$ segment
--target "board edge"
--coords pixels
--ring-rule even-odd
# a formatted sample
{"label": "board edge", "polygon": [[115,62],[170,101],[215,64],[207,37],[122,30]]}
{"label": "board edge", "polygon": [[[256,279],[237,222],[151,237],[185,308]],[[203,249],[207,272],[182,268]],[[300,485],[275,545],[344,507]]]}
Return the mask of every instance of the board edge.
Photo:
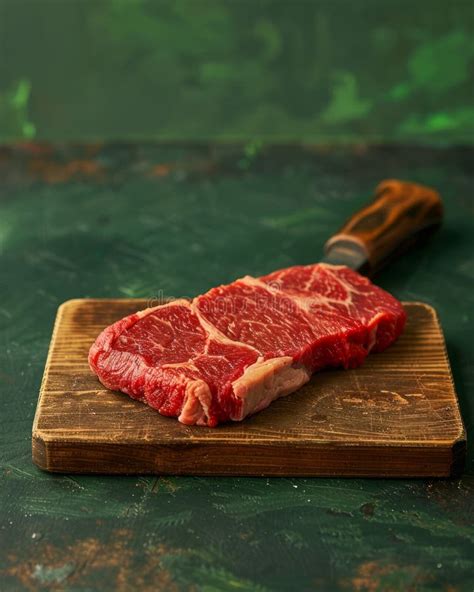
{"label": "board edge", "polygon": [[[32,458],[36,466],[42,470],[50,473],[192,475],[221,476],[255,476],[330,477],[400,478],[459,477],[463,472],[466,455],[466,440],[464,435],[440,445],[408,446],[361,445],[353,448],[346,445],[334,445],[329,449],[324,445],[293,445],[282,451],[281,468],[273,463],[262,463],[256,466],[234,461],[230,469],[215,469],[215,464],[225,453],[226,443],[217,443],[212,446],[206,445],[205,455],[207,464],[197,471],[193,468],[193,457],[201,452],[202,444],[181,444],[177,446],[177,459],[168,460],[169,447],[163,444],[145,443],[134,448],[141,453],[130,458],[130,448],[124,443],[104,443],[97,445],[93,443],[68,441],[54,441],[38,430],[32,437]],[[379,466],[374,472],[358,468],[358,463],[362,466],[375,451],[378,457],[386,455],[388,463],[386,470],[381,472]],[[253,457],[265,458],[266,452],[275,449],[273,444],[253,444]],[[308,463],[303,470],[292,470],[294,460],[312,454],[314,463]],[[321,462],[319,453],[336,458],[332,469]],[[239,453],[236,458],[245,460],[249,445],[238,445]],[[436,469],[428,462],[430,453],[437,458],[442,457]],[[354,464],[349,465],[343,454],[349,450]],[[402,463],[404,458],[408,462],[403,469],[397,468],[397,463]],[[419,451],[418,462],[413,461],[413,450]],[[94,468],[89,464],[90,458],[94,458]],[[71,449],[75,451],[74,455],[70,454]],[[140,464],[145,461],[145,468]]]}

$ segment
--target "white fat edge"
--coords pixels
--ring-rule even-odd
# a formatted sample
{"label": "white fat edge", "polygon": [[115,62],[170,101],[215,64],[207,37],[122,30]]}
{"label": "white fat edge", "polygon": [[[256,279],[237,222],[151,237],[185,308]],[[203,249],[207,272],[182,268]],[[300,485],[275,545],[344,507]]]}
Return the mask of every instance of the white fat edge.
{"label": "white fat edge", "polygon": [[335,269],[344,269],[348,268],[348,266],[341,264],[332,264],[324,262],[321,262],[316,264],[305,266],[308,267],[313,267],[316,265],[320,266],[324,268]]}
{"label": "white fat edge", "polygon": [[369,354],[376,342],[377,335],[379,324],[378,319],[384,317],[384,313],[379,312],[371,319],[368,325],[369,335],[368,349],[367,350]]}
{"label": "white fat edge", "polygon": [[186,425],[207,425],[209,417],[209,410],[212,399],[212,394],[207,383],[199,379],[188,382],[186,386],[185,397],[184,402],[177,420]]}
{"label": "white fat edge", "polygon": [[174,306],[181,306],[189,308],[191,307],[191,303],[185,299],[181,298],[179,299],[173,300],[167,303],[158,305],[153,307],[146,308],[135,313],[140,319],[145,317],[157,310]]}
{"label": "white fat edge", "polygon": [[232,383],[234,395],[243,402],[238,415],[230,417],[235,421],[239,421],[249,415],[264,409],[277,399],[295,392],[310,379],[311,373],[303,366],[294,366],[292,356],[284,356],[267,360],[258,361],[248,367],[242,375]]}

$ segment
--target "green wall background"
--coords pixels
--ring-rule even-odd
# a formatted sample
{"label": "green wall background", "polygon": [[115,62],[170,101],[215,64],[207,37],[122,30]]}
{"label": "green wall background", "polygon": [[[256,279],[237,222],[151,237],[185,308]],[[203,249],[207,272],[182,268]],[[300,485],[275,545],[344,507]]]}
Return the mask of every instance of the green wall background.
{"label": "green wall background", "polygon": [[0,0],[0,142],[33,138],[55,140],[126,139],[241,139],[325,141],[378,141],[472,143],[474,138],[473,66],[474,62],[474,10],[470,0],[358,0],[89,0]]}

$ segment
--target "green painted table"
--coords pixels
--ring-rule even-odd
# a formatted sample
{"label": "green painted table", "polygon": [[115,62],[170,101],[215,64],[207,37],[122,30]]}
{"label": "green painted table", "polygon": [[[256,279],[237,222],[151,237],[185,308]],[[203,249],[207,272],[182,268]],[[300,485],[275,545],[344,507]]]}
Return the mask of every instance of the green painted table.
{"label": "green painted table", "polygon": [[472,149],[398,148],[263,147],[255,143],[242,146],[127,145],[50,147],[37,143],[0,149],[1,404],[1,590],[194,590],[198,591],[381,590],[472,590],[474,583],[474,501],[473,454],[470,450],[465,476],[456,481],[416,480],[101,477],[56,476],[40,472],[30,461],[31,425],[56,307],[64,300],[77,297],[129,297],[190,296],[247,273],[258,275],[286,265],[318,261],[324,240],[352,210],[363,203],[381,178],[395,176],[431,184],[440,190],[446,202],[446,225],[431,243],[379,275],[378,282],[402,299],[427,301],[438,309],[443,324],[468,435],[473,426],[472,283],[474,278]]}

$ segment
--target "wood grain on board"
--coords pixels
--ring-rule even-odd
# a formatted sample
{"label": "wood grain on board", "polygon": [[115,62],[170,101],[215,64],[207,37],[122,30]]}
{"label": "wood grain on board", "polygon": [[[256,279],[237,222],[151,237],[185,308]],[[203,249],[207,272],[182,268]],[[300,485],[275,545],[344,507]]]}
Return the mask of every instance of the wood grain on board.
{"label": "wood grain on board", "polygon": [[162,417],[155,410],[120,393],[107,390],[90,370],[87,361],[88,349],[102,329],[120,318],[147,306],[146,300],[70,300],[59,308],[44,375],[33,430],[33,459],[40,468],[53,472],[297,476],[448,476],[459,472],[464,464],[465,436],[441,329],[435,311],[426,304],[405,302],[409,320],[405,331],[397,343],[383,353],[369,356],[364,365],[356,370],[333,370],[320,372],[302,389],[273,403],[269,408],[241,422],[210,428],[183,425],[173,418]]}

